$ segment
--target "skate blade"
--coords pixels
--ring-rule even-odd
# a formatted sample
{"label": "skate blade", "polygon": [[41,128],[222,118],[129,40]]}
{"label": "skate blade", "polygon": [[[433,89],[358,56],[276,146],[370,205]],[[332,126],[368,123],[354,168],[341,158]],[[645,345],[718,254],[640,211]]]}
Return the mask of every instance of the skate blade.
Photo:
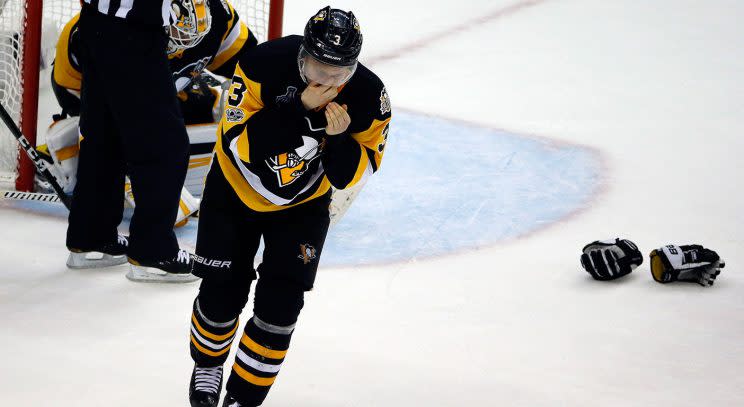
{"label": "skate blade", "polygon": [[189,283],[199,280],[199,277],[197,277],[192,274],[177,274],[167,273],[156,268],[143,267],[130,264],[130,270],[126,275],[127,279],[137,282],[160,283]]}
{"label": "skate blade", "polygon": [[68,268],[75,269],[84,269],[110,267],[123,264],[127,262],[127,257],[124,255],[114,256],[99,252],[86,252],[78,253],[70,252],[66,264]]}

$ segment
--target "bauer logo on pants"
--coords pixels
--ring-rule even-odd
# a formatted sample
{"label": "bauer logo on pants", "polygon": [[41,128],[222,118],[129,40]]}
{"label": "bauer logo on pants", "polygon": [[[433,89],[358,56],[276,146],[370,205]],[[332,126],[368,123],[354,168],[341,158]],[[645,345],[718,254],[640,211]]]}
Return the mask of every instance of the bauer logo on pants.
{"label": "bauer logo on pants", "polygon": [[308,244],[300,244],[300,250],[301,254],[297,258],[302,259],[304,264],[308,264],[314,259],[316,258],[316,249],[312,246]]}

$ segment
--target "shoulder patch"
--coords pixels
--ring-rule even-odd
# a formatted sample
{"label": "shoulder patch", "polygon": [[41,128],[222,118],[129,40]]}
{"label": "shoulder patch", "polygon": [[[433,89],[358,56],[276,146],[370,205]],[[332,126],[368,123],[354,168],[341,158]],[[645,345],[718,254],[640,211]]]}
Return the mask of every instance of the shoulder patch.
{"label": "shoulder patch", "polygon": [[381,115],[385,115],[385,114],[390,112],[391,110],[391,106],[390,99],[385,87],[383,87],[381,93],[380,98],[381,106],[380,104],[380,109]]}

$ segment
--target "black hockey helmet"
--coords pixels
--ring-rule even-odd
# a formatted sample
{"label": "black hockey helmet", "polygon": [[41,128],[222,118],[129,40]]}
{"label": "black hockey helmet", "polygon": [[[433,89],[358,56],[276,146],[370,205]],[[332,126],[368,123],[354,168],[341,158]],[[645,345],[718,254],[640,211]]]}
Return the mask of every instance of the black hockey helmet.
{"label": "black hockey helmet", "polygon": [[327,6],[316,13],[308,22],[304,30],[303,47],[306,52],[319,61],[328,64],[338,66],[351,66],[356,65],[362,44],[362,36],[358,21],[351,11],[347,12]]}

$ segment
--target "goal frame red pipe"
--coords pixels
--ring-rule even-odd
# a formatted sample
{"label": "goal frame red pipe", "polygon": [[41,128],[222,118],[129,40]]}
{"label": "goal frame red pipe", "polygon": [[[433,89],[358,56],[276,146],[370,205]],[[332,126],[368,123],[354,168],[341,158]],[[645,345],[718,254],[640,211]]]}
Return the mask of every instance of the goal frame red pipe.
{"label": "goal frame red pipe", "polygon": [[[22,132],[32,145],[36,145],[37,137],[38,106],[41,44],[41,31],[43,11],[43,0],[27,0],[22,57],[22,64],[23,92],[20,116],[20,127]],[[19,156],[15,189],[28,192],[33,190],[35,167],[31,161],[19,147]],[[282,37],[284,0],[270,0],[268,32],[267,36],[269,40]]]}
{"label": "goal frame red pipe", "polygon": [[[23,92],[20,110],[20,127],[22,132],[32,145],[36,145],[37,133],[38,106],[40,63],[42,8],[42,0],[27,0],[26,15],[24,29],[24,37],[22,53],[22,66]],[[20,191],[32,191],[33,187],[35,168],[32,162],[19,147],[19,158],[17,170],[16,189]]]}

